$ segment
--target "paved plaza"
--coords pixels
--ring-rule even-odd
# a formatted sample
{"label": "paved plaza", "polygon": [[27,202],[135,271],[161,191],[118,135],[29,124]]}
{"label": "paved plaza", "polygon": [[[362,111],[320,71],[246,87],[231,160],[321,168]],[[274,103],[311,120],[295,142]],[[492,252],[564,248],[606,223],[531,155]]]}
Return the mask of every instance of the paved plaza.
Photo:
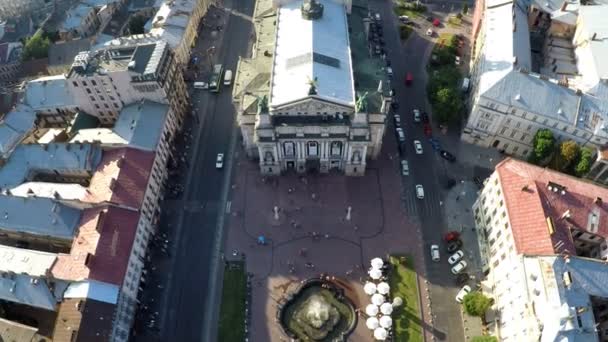
{"label": "paved plaza", "polygon": [[[378,256],[383,257],[390,253],[407,253],[415,257],[417,270],[422,267],[417,225],[406,220],[400,202],[400,180],[393,164],[399,161],[386,157],[374,162],[363,177],[345,177],[341,175],[287,175],[271,178],[261,177],[257,164],[241,158],[237,160],[230,206],[230,218],[225,249],[226,259],[233,258],[233,252],[245,253],[248,271],[253,273],[250,336],[252,341],[281,341],[286,339],[276,321],[277,305],[289,291],[303,280],[324,273],[334,277],[347,289],[346,293],[358,309],[369,305],[369,298],[363,292],[362,285],[366,279],[370,259]],[[372,341],[371,333],[365,326],[365,319],[359,319],[357,327],[350,337],[349,341]],[[257,244],[259,236],[265,236],[266,245]],[[275,205],[279,211],[275,215]]]}

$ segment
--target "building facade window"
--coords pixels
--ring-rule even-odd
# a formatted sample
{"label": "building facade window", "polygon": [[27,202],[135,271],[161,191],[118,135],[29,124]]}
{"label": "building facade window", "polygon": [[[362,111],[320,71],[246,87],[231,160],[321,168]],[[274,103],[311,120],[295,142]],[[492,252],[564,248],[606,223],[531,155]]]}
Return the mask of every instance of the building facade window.
{"label": "building facade window", "polygon": [[342,142],[338,141],[335,141],[331,143],[331,146],[330,151],[332,156],[340,156],[342,153]]}
{"label": "building facade window", "polygon": [[294,143],[289,141],[290,142],[284,142],[283,145],[283,151],[285,156],[290,157],[294,157],[295,155],[295,145]]}

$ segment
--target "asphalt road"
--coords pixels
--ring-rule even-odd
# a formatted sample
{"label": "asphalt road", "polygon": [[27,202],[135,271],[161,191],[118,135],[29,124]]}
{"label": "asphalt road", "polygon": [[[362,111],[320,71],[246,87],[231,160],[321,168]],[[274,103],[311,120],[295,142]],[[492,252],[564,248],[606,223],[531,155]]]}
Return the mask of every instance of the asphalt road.
{"label": "asphalt road", "polygon": [[[167,312],[161,322],[161,339],[165,341],[205,341],[205,330],[215,328],[206,326],[205,314],[208,305],[215,305],[209,298],[209,283],[212,270],[211,265],[215,251],[219,214],[224,212],[224,205],[221,201],[225,186],[225,182],[229,180],[224,171],[216,169],[215,162],[218,153],[225,153],[227,159],[232,157],[228,152],[231,136],[234,132],[235,118],[235,111],[231,101],[231,88],[222,86],[221,92],[216,94],[205,91],[196,91],[192,97],[192,103],[202,125],[194,128],[193,155],[190,164],[191,171],[187,180],[182,205],[181,227],[176,227],[180,234],[175,240],[177,252],[173,255],[170,282],[166,289],[165,305]],[[239,56],[246,56],[252,24],[249,19],[253,11],[253,1],[238,0],[231,4],[227,1],[225,6],[230,8],[227,21],[223,26],[221,43],[217,43],[213,63],[223,63],[226,69],[235,70]],[[197,45],[203,45],[205,37],[201,36]],[[210,324],[216,324],[214,319]]]}
{"label": "asphalt road", "polygon": [[[424,258],[428,279],[431,284],[431,311],[435,315],[434,328],[439,332],[435,335],[438,340],[453,341],[462,341],[464,337],[460,309],[454,299],[456,292],[454,277],[446,260],[448,256],[441,243],[442,234],[446,224],[443,213],[442,203],[444,192],[440,183],[446,181],[446,162],[434,151],[423,132],[422,124],[413,122],[413,109],[426,110],[426,95],[425,70],[427,58],[434,43],[421,33],[414,32],[405,45],[400,42],[396,19],[392,12],[391,1],[372,0],[371,7],[381,13],[388,57],[391,61],[394,75],[392,86],[395,89],[400,106],[398,112],[401,116],[406,138],[407,151],[403,157],[409,161],[410,176],[403,179],[405,208],[407,215],[418,219],[421,225],[425,252],[429,251],[431,243],[440,245],[442,261],[438,263],[432,262],[430,257]],[[425,199],[421,200],[416,198],[415,189],[416,183],[424,186]],[[420,155],[415,153],[413,140],[421,141],[424,153]],[[409,87],[404,84],[406,72],[412,72],[413,82]],[[394,135],[394,127],[392,117],[386,132]],[[424,32],[428,23],[424,22],[418,32]],[[438,130],[434,124],[433,129]]]}

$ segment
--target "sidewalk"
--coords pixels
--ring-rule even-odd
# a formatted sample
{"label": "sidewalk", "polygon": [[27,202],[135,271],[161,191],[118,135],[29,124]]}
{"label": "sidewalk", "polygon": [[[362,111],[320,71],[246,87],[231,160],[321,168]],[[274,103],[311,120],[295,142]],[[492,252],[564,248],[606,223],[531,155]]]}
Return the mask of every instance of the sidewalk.
{"label": "sidewalk", "polygon": [[[449,229],[460,232],[463,243],[462,249],[465,254],[464,258],[468,264],[468,270],[470,278],[468,285],[475,289],[483,277],[481,265],[481,257],[475,229],[474,218],[472,211],[472,206],[477,198],[477,193],[479,190],[473,182],[469,181],[461,181],[448,192],[444,202],[446,219]],[[470,316],[463,312],[462,313],[465,341],[470,341],[472,336],[482,336],[482,323],[480,318]]]}

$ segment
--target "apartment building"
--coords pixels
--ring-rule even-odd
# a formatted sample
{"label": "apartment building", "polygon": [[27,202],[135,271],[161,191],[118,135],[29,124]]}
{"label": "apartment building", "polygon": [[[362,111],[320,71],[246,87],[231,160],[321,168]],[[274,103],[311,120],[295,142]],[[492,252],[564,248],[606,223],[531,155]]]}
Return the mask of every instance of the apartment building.
{"label": "apartment building", "polygon": [[[159,166],[160,154],[127,147],[103,150],[96,144],[63,144],[53,143],[45,145],[19,145],[0,169],[0,183],[4,193],[0,200],[4,215],[4,222],[0,231],[0,244],[57,254],[57,260],[51,270],[53,278],[69,281],[92,280],[116,286],[118,295],[115,303],[117,307],[112,322],[112,341],[126,341],[136,307],[138,289],[148,242],[155,229],[160,212],[158,205],[166,175],[166,168]],[[33,211],[38,215],[24,215]]]}
{"label": "apartment building", "polygon": [[212,2],[211,0],[166,0],[162,4],[152,19],[145,26],[146,31],[162,40],[166,41],[174,52],[177,63],[182,67],[186,66],[190,57],[190,51],[198,35],[198,30],[201,19],[206,13],[209,6]]}
{"label": "apartment building", "polygon": [[19,73],[21,65],[21,55],[23,47],[23,44],[19,42],[15,42],[11,43],[0,43],[0,86],[9,83],[15,82],[17,79],[17,74]]}
{"label": "apartment building", "polygon": [[299,173],[340,171],[347,175],[365,175],[367,160],[376,158],[380,153],[386,118],[392,99],[387,81],[382,71],[383,61],[369,53],[368,37],[371,33],[366,1],[353,7],[350,1],[256,1],[255,16],[256,41],[252,58],[239,60],[233,88],[233,101],[236,107],[245,151],[250,158],[258,161],[262,174],[275,175],[292,170]]}
{"label": "apartment building", "polygon": [[526,157],[532,149],[533,135],[540,129],[546,128],[552,130],[559,140],[573,139],[583,146],[596,147],[605,145],[608,141],[608,90],[606,71],[602,69],[600,61],[605,59],[608,41],[599,38],[607,35],[604,19],[608,9],[607,3],[588,6],[576,2],[560,1],[549,2],[516,0],[512,1],[489,0],[478,2],[475,17],[471,66],[470,115],[461,137],[463,141],[489,147],[493,147],[517,157]]}
{"label": "apartment building", "polygon": [[97,10],[93,7],[86,4],[82,3],[67,11],[65,19],[59,28],[59,35],[62,40],[70,40],[89,37],[95,34],[98,30],[101,23],[97,16]]}
{"label": "apartment building", "polygon": [[[496,300],[491,313],[492,327],[502,341],[516,341],[529,340],[528,336],[542,336],[541,340],[559,335],[559,331],[544,331],[540,322],[544,320],[540,310],[535,312],[524,281],[514,275],[529,272],[523,259],[528,256],[552,256],[557,259],[566,256],[594,259],[602,263],[608,260],[608,224],[608,208],[603,199],[608,197],[608,189],[579,179],[513,159],[507,158],[496,166],[495,172],[486,180],[473,209],[482,259],[482,266],[487,277],[482,283],[484,291]],[[608,328],[608,317],[604,314],[595,317],[595,323],[603,329]],[[606,304],[598,298],[593,304],[593,309],[598,310]],[[601,332],[601,339],[608,339],[608,334]],[[552,265],[562,261],[552,260]],[[553,326],[562,326],[556,321]],[[538,319],[531,319],[535,314]]]}

